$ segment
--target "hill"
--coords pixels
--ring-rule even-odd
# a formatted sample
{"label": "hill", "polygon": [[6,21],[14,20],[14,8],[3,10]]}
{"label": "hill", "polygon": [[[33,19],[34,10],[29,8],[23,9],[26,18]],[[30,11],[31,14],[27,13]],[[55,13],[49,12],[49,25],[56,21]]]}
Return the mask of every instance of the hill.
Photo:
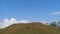
{"label": "hill", "polygon": [[26,23],[22,24],[24,23],[16,24],[12,25],[4,29],[0,30],[0,34],[60,34],[60,31],[57,29],[53,27],[42,24],[38,22],[34,22],[32,23]]}

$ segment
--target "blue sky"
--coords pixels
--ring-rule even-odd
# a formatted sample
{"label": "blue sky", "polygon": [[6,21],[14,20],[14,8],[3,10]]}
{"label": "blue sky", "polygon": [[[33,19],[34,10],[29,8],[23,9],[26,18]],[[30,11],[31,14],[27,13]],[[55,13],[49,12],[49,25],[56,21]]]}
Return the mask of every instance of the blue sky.
{"label": "blue sky", "polygon": [[[4,20],[6,18],[11,19],[9,18],[14,18],[18,20],[23,20],[36,21],[47,21],[56,20],[60,20],[60,12],[59,14],[60,11],[60,0],[0,0],[0,20]],[[59,13],[58,15],[54,14],[56,15],[51,15],[49,14],[56,13],[58,12]]]}

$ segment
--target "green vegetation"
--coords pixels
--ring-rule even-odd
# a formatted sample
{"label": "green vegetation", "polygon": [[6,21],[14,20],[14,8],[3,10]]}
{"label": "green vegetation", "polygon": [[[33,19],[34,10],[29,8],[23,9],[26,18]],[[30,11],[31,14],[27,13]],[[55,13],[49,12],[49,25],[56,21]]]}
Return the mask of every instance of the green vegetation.
{"label": "green vegetation", "polygon": [[51,26],[49,26],[42,24],[38,22],[36,22],[34,23],[22,24],[23,23],[19,24],[15,24],[8,27],[4,29],[0,30],[0,34],[60,34],[60,30]]}
{"label": "green vegetation", "polygon": [[54,27],[56,27],[56,22],[54,20],[53,23],[52,21],[50,25]]}
{"label": "green vegetation", "polygon": [[56,27],[56,28],[60,29],[60,21],[56,22],[57,21],[54,21],[50,23],[50,26]]}

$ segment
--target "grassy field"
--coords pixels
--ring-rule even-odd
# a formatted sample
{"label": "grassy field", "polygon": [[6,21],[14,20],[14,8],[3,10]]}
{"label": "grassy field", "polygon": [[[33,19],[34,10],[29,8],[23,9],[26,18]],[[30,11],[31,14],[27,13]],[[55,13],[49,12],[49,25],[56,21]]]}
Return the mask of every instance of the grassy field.
{"label": "grassy field", "polygon": [[60,34],[60,33],[59,29],[53,28],[55,27],[45,25],[37,22],[34,23],[22,24],[23,23],[19,24],[15,24],[8,27],[4,29],[0,30],[0,34]]}

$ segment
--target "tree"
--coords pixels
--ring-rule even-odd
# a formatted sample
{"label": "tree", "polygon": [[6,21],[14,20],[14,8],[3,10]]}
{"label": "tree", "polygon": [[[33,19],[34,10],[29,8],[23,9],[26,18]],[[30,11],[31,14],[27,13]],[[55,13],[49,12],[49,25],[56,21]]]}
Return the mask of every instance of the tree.
{"label": "tree", "polygon": [[57,26],[60,30],[60,21],[57,22]]}
{"label": "tree", "polygon": [[54,20],[53,23],[52,21],[50,25],[54,27],[56,27],[56,22]]}

